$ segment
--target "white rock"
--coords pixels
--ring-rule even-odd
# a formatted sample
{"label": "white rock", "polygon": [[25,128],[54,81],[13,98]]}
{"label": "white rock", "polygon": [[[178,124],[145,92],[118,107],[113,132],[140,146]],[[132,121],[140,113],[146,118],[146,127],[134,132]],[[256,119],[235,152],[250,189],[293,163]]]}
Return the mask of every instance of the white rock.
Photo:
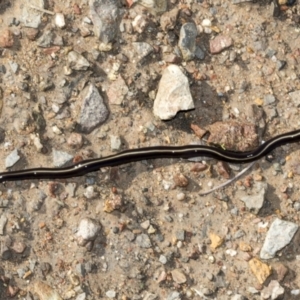
{"label": "white rock", "polygon": [[164,71],[161,79],[159,85],[157,94],[154,103],[154,107],[153,109],[154,115],[158,117],[162,120],[168,120],[174,117],[179,111],[184,110],[189,110],[194,108],[193,100],[190,92],[188,80],[186,76],[182,72],[180,68],[176,65],[169,65]]}
{"label": "white rock", "polygon": [[208,19],[204,19],[201,24],[203,27],[210,27],[211,25],[211,21]]}
{"label": "white rock", "polygon": [[19,157],[17,149],[15,149],[6,157],[5,162],[5,167],[8,168],[12,167],[20,158],[20,155]]}
{"label": "white rock", "polygon": [[100,230],[102,226],[95,221],[89,218],[85,218],[80,221],[80,222],[76,236],[83,239],[84,240],[88,241],[93,240],[97,237],[96,236]]}
{"label": "white rock", "polygon": [[66,25],[64,15],[61,13],[56,13],[54,18],[55,24],[56,26],[60,28],[64,28]]}
{"label": "white rock", "polygon": [[260,253],[260,259],[267,259],[274,258],[277,252],[290,243],[299,226],[297,224],[279,219],[275,219],[275,220],[271,225],[269,230]]}

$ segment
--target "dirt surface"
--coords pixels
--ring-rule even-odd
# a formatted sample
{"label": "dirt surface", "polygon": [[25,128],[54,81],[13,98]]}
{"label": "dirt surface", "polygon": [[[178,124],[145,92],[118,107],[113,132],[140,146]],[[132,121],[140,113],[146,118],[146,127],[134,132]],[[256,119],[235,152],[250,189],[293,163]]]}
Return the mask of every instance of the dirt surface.
{"label": "dirt surface", "polygon": [[[211,126],[215,123],[251,124],[251,139],[242,150],[261,142],[279,134],[299,128],[299,99],[290,95],[300,89],[299,75],[300,43],[299,3],[289,6],[281,5],[279,15],[274,18],[270,1],[258,1],[233,4],[231,0],[203,1],[169,1],[166,12],[160,13],[131,1],[119,3],[121,14],[117,35],[104,52],[98,37],[93,34],[94,26],[83,19],[91,16],[88,0],[45,1],[44,12],[33,9],[29,11],[41,15],[41,22],[36,30],[24,25],[24,8],[30,1],[2,1],[0,5],[0,80],[1,94],[0,169],[6,171],[6,158],[15,148],[20,158],[8,171],[39,167],[54,167],[52,153],[53,149],[69,153],[76,161],[104,156],[127,149],[160,145],[186,145],[200,142],[190,125],[216,132],[213,143],[224,147],[220,130]],[[291,242],[270,259],[260,259],[260,252],[271,224],[277,218],[299,225],[300,197],[300,152],[298,143],[276,148],[269,157],[260,160],[243,176],[221,190],[204,196],[199,195],[231,179],[246,166],[235,164],[223,164],[214,160],[199,162],[175,159],[160,159],[137,162],[98,171],[82,177],[56,180],[29,180],[1,183],[0,190],[0,299],[135,299],[300,299],[300,233],[296,233]],[[195,109],[179,113],[171,121],[161,121],[153,115],[153,102],[163,70],[171,63],[179,64],[188,79]],[[90,84],[96,86],[110,112],[106,120],[89,132],[84,132],[78,123],[83,97],[82,90]],[[188,22],[196,23],[199,32],[195,41],[205,54],[204,59],[182,60],[178,44],[181,26]],[[74,50],[88,60],[89,66],[84,70],[75,70],[70,67],[67,54]],[[232,45],[217,54],[211,54],[210,41],[220,35],[232,38]],[[264,184],[263,204],[257,210],[249,208],[241,199],[246,196],[256,198],[259,184]],[[140,61],[133,44],[144,41],[154,48]],[[96,233],[89,239],[82,239],[79,233],[81,223],[87,222]],[[129,90],[114,97],[120,90],[110,88],[120,75]],[[51,12],[64,14],[66,25],[59,29]],[[53,34],[50,45],[42,46],[40,39],[48,31]],[[144,26],[131,25],[138,15],[142,18]],[[178,12],[173,22],[167,13],[177,8]],[[112,146],[112,136],[121,141],[120,146]],[[211,26],[201,26],[203,20],[211,20]],[[119,66],[115,79],[113,68]],[[252,267],[255,258],[261,263]],[[268,289],[277,294],[271,298]],[[63,94],[67,100],[60,103]],[[171,29],[164,22],[172,23]]]}

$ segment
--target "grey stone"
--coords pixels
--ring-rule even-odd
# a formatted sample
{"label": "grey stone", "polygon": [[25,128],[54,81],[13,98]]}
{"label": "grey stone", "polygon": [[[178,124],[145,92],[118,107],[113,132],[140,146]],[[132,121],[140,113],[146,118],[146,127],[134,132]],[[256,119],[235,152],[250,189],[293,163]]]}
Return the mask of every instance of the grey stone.
{"label": "grey stone", "polygon": [[200,59],[204,59],[204,53],[196,44],[196,40],[197,34],[198,34],[196,25],[193,23],[186,23],[181,27],[179,41],[178,45],[181,51],[183,59],[186,61],[192,60],[196,57]]}
{"label": "grey stone", "polygon": [[176,236],[177,240],[182,241],[186,240],[185,239],[185,230],[180,230],[176,232]]}
{"label": "grey stone", "polygon": [[136,243],[142,248],[150,248],[151,246],[151,241],[148,235],[146,234],[142,234],[138,235],[136,239]]}
{"label": "grey stone", "polygon": [[265,96],[264,99],[264,104],[267,105],[275,103],[276,99],[275,99],[274,95],[269,94]]}
{"label": "grey stone", "polygon": [[71,69],[76,70],[87,70],[90,65],[87,59],[85,59],[82,55],[75,51],[70,51],[68,54],[68,62]]}
{"label": "grey stone", "polygon": [[106,292],[106,296],[109,298],[111,298],[111,299],[116,297],[116,292],[114,290],[110,290]]}
{"label": "grey stone", "polygon": [[144,296],[143,295],[143,300],[153,300],[157,299],[158,296],[155,294],[151,294],[153,293],[146,292]]}
{"label": "grey stone", "polygon": [[3,235],[4,233],[4,229],[7,222],[7,218],[6,215],[2,214],[0,217],[0,235]]}
{"label": "grey stone", "polygon": [[256,182],[253,189],[251,189],[255,192],[251,195],[240,196],[240,200],[244,202],[246,206],[252,213],[257,214],[262,207],[264,203],[265,199],[265,194],[267,193],[268,185],[267,183],[260,182]]}
{"label": "grey stone", "polygon": [[138,61],[142,62],[149,54],[153,52],[154,49],[153,48],[151,45],[145,42],[134,42],[133,41],[132,46],[134,50],[134,53],[136,56],[138,60]]}
{"label": "grey stone", "polygon": [[159,260],[160,263],[165,264],[167,263],[167,257],[163,255],[160,255]]}
{"label": "grey stone", "polygon": [[[40,26],[41,22],[41,17],[43,13],[37,10],[32,9],[30,6],[31,5],[22,5],[21,8],[21,13],[20,20],[22,20],[24,24],[25,27],[37,28]],[[30,4],[32,5],[43,9],[44,7],[44,0],[30,0]]]}
{"label": "grey stone", "polygon": [[73,158],[73,156],[65,152],[56,150],[57,149],[53,149],[52,155],[53,157],[53,165],[56,167],[60,167],[64,165],[68,162],[72,160]]}
{"label": "grey stone", "polygon": [[180,300],[181,298],[181,296],[179,292],[174,291],[169,294],[168,295],[166,299],[167,300]]}
{"label": "grey stone", "polygon": [[53,33],[51,31],[47,30],[42,34],[43,35],[39,37],[37,41],[37,45],[40,47],[46,48],[51,46],[51,44],[53,37]]}
{"label": "grey stone", "polygon": [[85,300],[86,298],[86,294],[84,291],[82,294],[81,292],[78,296],[77,294],[76,300]]}
{"label": "grey stone", "polygon": [[20,155],[19,157],[17,149],[15,149],[6,157],[5,162],[5,167],[8,168],[12,167],[20,158]]}
{"label": "grey stone", "polygon": [[276,252],[280,250],[290,243],[299,226],[297,224],[279,219],[275,219],[271,225],[266,236],[263,246],[260,252],[260,259],[266,259],[275,258]]}
{"label": "grey stone", "polygon": [[81,130],[85,133],[89,133],[96,127],[105,121],[108,116],[109,112],[105,104],[103,99],[99,93],[97,88],[92,84],[91,84],[83,90],[83,98],[81,110],[78,121]]}
{"label": "grey stone", "polygon": [[111,42],[115,40],[118,34],[121,17],[119,6],[119,2],[116,0],[89,0],[90,12],[91,16],[94,26],[94,30],[95,36],[97,36],[102,42],[106,44]]}
{"label": "grey stone", "polygon": [[110,138],[111,144],[111,149],[112,151],[116,151],[120,150],[122,144],[121,140],[119,136],[115,136],[113,134]]}
{"label": "grey stone", "polygon": [[162,120],[168,120],[172,118],[181,110],[189,110],[194,108],[194,103],[190,92],[189,83],[187,78],[182,72],[180,68],[176,65],[169,65],[164,71],[161,79],[159,85],[157,94],[154,103],[153,111],[154,115],[158,117]]}
{"label": "grey stone", "polygon": [[15,62],[13,61],[9,61],[10,68],[12,69],[13,73],[17,74],[15,73],[17,73],[19,69],[19,65]]}
{"label": "grey stone", "polygon": [[290,92],[289,94],[289,98],[290,96],[291,100],[295,106],[299,107],[300,105],[300,90],[296,90],[298,91]]}

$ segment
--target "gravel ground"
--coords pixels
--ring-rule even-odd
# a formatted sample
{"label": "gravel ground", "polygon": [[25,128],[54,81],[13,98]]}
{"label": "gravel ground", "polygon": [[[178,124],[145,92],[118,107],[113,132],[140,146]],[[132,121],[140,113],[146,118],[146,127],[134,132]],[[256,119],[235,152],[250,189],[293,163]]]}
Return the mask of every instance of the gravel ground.
{"label": "gravel ground", "polygon": [[[0,168],[3,172],[39,167],[59,167],[129,149],[160,145],[186,145],[204,142],[235,151],[249,151],[273,136],[299,128],[300,77],[300,3],[296,1],[178,0],[123,0],[13,1],[1,0],[0,5],[0,97],[1,104],[0,139]],[[300,152],[298,144],[289,144],[278,148],[249,167],[244,174],[221,189],[208,192],[238,175],[248,165],[228,164],[203,157],[193,161],[174,159],[156,159],[125,164],[119,167],[105,168],[81,177],[52,180],[18,180],[0,184],[0,299],[77,299],[130,299],[134,300],[175,299],[300,299],[300,234],[298,230],[300,207]]]}

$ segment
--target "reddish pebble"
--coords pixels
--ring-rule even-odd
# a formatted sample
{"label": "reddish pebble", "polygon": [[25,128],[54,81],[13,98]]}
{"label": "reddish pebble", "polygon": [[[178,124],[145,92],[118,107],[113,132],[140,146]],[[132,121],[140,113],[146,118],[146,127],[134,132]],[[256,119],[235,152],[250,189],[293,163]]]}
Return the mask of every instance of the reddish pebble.
{"label": "reddish pebble", "polygon": [[81,10],[79,6],[77,5],[79,4],[74,4],[73,9],[74,9],[74,13],[78,15],[82,14],[81,13]]}
{"label": "reddish pebble", "polygon": [[223,50],[231,46],[233,42],[231,37],[219,35],[214,39],[210,41],[210,51],[212,54],[216,54],[221,52]]}
{"label": "reddish pebble", "polygon": [[5,31],[0,32],[0,47],[4,48],[8,48],[13,46],[14,42],[13,36],[10,30],[8,29],[3,30]]}
{"label": "reddish pebble", "polygon": [[77,149],[81,147],[83,143],[83,138],[81,134],[77,133],[71,133],[71,134],[67,140],[67,144],[72,148],[77,148]]}

